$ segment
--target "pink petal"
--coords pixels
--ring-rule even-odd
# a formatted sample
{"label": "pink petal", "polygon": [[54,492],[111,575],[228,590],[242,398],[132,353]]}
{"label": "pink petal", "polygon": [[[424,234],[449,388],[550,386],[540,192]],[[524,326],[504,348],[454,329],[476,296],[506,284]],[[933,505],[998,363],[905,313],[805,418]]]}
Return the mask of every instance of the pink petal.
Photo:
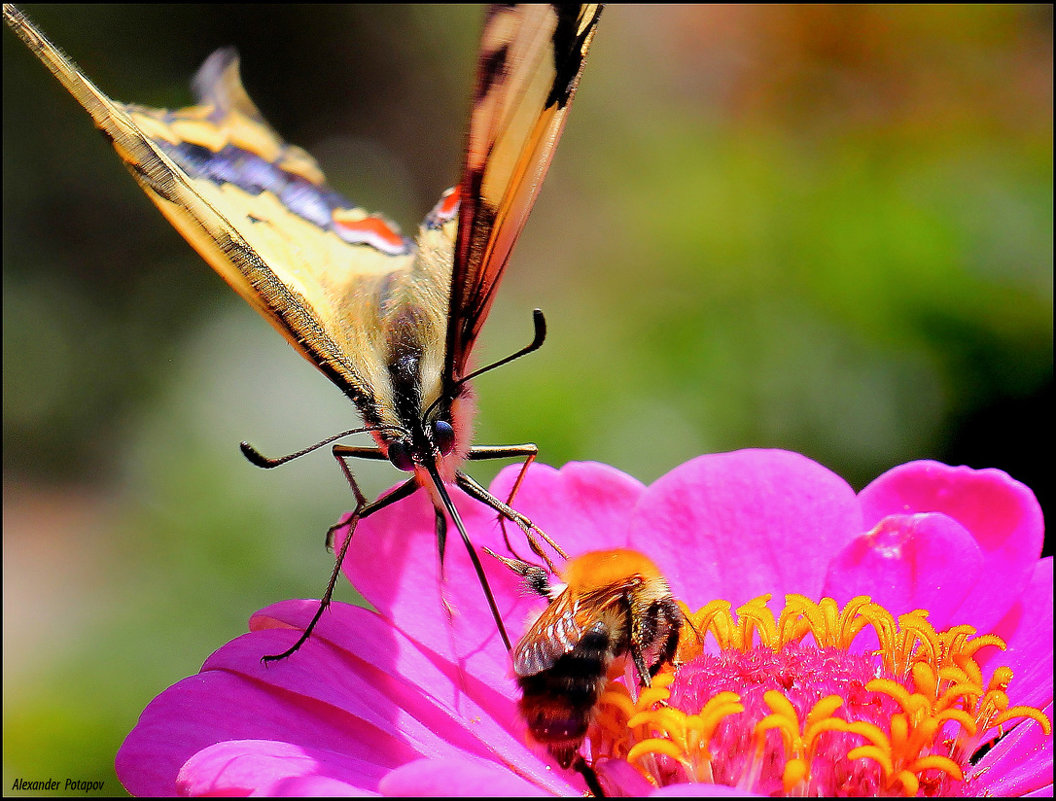
{"label": "pink petal", "polygon": [[[302,711],[299,721],[293,721],[286,730],[274,732],[272,737],[309,746],[329,746],[325,741],[312,740],[297,728],[300,721],[347,715],[413,748],[416,755],[438,756],[454,754],[456,748],[475,747],[475,739],[466,731],[458,715],[440,706],[406,678],[377,668],[332,645],[325,637],[313,638],[291,657],[276,663],[261,664],[259,654],[283,643],[272,630],[234,640],[211,656],[202,671],[222,671],[241,676],[258,686],[269,688],[276,694],[301,699]],[[451,678],[445,678],[444,685],[452,686]]]}
{"label": "pink petal", "polygon": [[830,556],[862,530],[860,513],[853,491],[841,477],[799,454],[775,450],[746,450],[698,457],[672,470],[647,489],[636,510],[629,544],[650,554],[669,580],[676,595],[694,609],[715,598],[725,598],[737,606],[759,595],[795,592],[818,597]]}
{"label": "pink petal", "polygon": [[954,615],[985,575],[984,559],[970,533],[954,520],[942,514],[915,514],[887,516],[869,532],[859,535],[832,558],[822,593],[844,604],[857,595],[867,595],[896,615],[919,609],[929,609],[929,621],[938,628],[963,623]]}
{"label": "pink petal", "polygon": [[[391,796],[447,797],[532,797],[546,795],[542,789],[500,766],[468,759],[420,760],[404,766],[390,773],[381,783],[381,793]],[[567,795],[578,794],[578,790],[567,784],[560,794]]]}
{"label": "pink petal", "polygon": [[1003,652],[990,648],[980,651],[978,659],[983,666],[1005,665],[1013,669],[1014,677],[1011,687],[1013,703],[1040,707],[1053,701],[1053,557],[1048,557],[1037,562],[1031,581],[992,632],[1004,640],[1009,648]]}
{"label": "pink petal", "polygon": [[[331,645],[345,643],[354,653],[345,654],[332,664],[315,664],[305,671],[304,680],[295,680],[297,671],[287,671],[285,666],[301,657],[301,650],[290,659],[268,666],[264,674],[280,676],[284,686],[299,692],[310,692],[329,703],[339,704],[388,731],[387,718],[397,725],[392,731],[413,743],[422,756],[452,756],[448,744],[457,746],[460,750],[505,763],[543,787],[552,787],[553,766],[541,762],[538,754],[525,744],[526,726],[517,711],[514,700],[520,696],[513,680],[506,675],[492,676],[486,682],[458,671],[454,666],[434,657],[370,610],[337,603],[322,620],[307,648],[317,639]],[[278,620],[303,625],[314,609],[284,602],[259,613],[250,621],[254,630]],[[319,675],[335,677],[343,692],[332,700],[328,687],[312,688]],[[388,710],[386,718],[377,719],[373,709]],[[351,671],[358,683],[342,675]],[[220,667],[222,663],[209,661],[207,667]],[[431,733],[437,733],[438,743],[430,742]]]}
{"label": "pink petal", "polygon": [[[517,494],[513,505],[550,535],[571,556],[595,550],[628,546],[629,526],[634,508],[645,491],[645,486],[636,479],[612,467],[597,462],[571,462],[557,470],[545,465],[533,464]],[[490,491],[505,501],[520,470],[516,465],[503,470],[491,484]],[[521,538],[510,540],[525,559],[530,555]],[[511,536],[519,532],[513,526]]]}
{"label": "pink petal", "polygon": [[288,743],[269,741],[227,741],[202,750],[189,759],[180,771],[176,785],[180,795],[251,795],[299,797],[325,788],[327,795],[339,790],[342,795],[366,795],[361,786],[344,781],[341,777],[361,776],[375,767],[329,750],[305,749]]}
{"label": "pink petal", "polygon": [[[980,760],[973,771],[977,779],[969,786],[974,795],[1017,796],[1042,793],[1047,789],[1051,792],[1053,780],[1053,739],[1051,734],[1046,735],[1038,724],[1032,721],[1023,721],[1017,725]],[[1051,701],[1043,711],[1051,721],[1053,717],[1053,706]]]}
{"label": "pink petal", "polygon": [[[311,754],[337,752],[357,767],[348,773],[328,777],[373,792],[379,779],[395,766],[420,757],[465,758],[472,755],[511,766],[541,787],[557,793],[565,785],[524,741],[525,725],[515,710],[513,681],[507,678],[482,682],[424,651],[372,611],[335,603],[310,640],[289,659],[263,666],[261,655],[280,652],[297,634],[286,626],[303,626],[314,611],[314,602],[287,602],[258,613],[251,622],[254,632],[225,645],[203,665],[203,672],[170,688],[151,703],[118,754],[118,772],[129,791],[147,794],[171,794],[179,767],[197,752],[228,740],[272,740],[286,743]],[[195,774],[194,778],[207,783],[214,778]],[[301,777],[300,766],[294,766],[291,775]],[[495,689],[505,685],[505,695]]]}
{"label": "pink petal", "polygon": [[952,467],[933,461],[918,461],[896,467],[873,481],[859,495],[866,527],[871,528],[887,515],[940,512],[956,520],[973,535],[984,557],[986,568],[985,580],[968,596],[956,614],[960,621],[970,623],[982,631],[990,630],[1029,580],[1040,553],[1044,529],[1041,509],[1029,488],[997,469],[972,470],[966,467]]}
{"label": "pink petal", "polygon": [[293,777],[279,781],[269,787],[257,792],[256,795],[267,797],[351,797],[356,796],[377,797],[379,793],[366,791],[359,787],[326,777],[314,776]]}
{"label": "pink petal", "polygon": [[601,758],[595,762],[594,767],[598,780],[608,797],[642,797],[650,795],[656,788],[627,761],[623,759]]}
{"label": "pink petal", "polygon": [[357,778],[370,785],[386,772],[419,756],[409,745],[340,710],[316,707],[313,714],[305,714],[305,699],[250,682],[244,678],[219,671],[210,671],[187,678],[166,690],[150,703],[117,753],[115,764],[121,783],[134,795],[158,796],[175,794],[177,773],[189,758],[206,748],[229,740],[276,740],[321,745],[373,769],[361,771]]}
{"label": "pink petal", "polygon": [[1049,798],[1053,797],[1053,785],[1051,782],[1038,790],[1025,793],[1023,797],[1042,797]]}

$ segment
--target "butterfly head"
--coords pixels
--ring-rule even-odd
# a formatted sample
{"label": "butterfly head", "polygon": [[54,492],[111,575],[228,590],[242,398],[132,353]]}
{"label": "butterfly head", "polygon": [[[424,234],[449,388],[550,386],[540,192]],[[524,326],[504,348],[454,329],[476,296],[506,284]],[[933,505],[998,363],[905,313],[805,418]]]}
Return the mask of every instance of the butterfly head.
{"label": "butterfly head", "polygon": [[472,398],[468,383],[463,382],[450,385],[445,380],[428,380],[430,371],[421,369],[421,365],[429,359],[419,359],[417,351],[389,360],[393,403],[390,411],[395,413],[400,422],[399,426],[384,433],[379,441],[389,461],[399,470],[417,473],[424,480],[431,466],[437,468],[445,480],[449,480],[468,452],[471,440],[470,421],[472,414]]}
{"label": "butterfly head", "polygon": [[435,462],[452,453],[455,443],[454,427],[447,421],[438,419],[426,426],[417,426],[417,430],[408,435],[389,442],[387,454],[389,460],[396,468],[407,472],[414,471],[417,464],[424,464],[430,461]]}

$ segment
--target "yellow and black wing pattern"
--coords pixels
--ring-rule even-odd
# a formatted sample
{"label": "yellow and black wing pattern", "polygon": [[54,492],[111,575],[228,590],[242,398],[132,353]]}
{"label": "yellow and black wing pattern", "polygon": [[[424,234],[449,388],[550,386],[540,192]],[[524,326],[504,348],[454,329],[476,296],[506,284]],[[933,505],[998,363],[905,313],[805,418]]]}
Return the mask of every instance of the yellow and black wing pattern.
{"label": "yellow and black wing pattern", "polygon": [[193,82],[198,104],[178,110],[156,109],[116,102],[104,94],[16,9],[5,4],[4,19],[94,118],[142,189],[211,266],[303,354],[352,398],[369,419],[374,403],[366,353],[381,346],[378,331],[386,286],[412,269],[416,246],[383,217],[368,213],[329,187],[315,160],[303,149],[287,143],[268,125],[241,85],[237,55],[233,49],[217,50],[202,66]]}
{"label": "yellow and black wing pattern", "polygon": [[422,394],[427,405],[442,391],[455,393],[513,247],[530,212],[564,124],[600,12],[599,5],[494,5],[487,11],[460,184],[444,194],[411,240],[381,215],[369,213],[328,186],[316,161],[303,149],[285,142],[267,123],[242,86],[237,53],[222,48],[207,59],[193,81],[197,104],[173,111],[116,102],[103,93],[15,7],[4,4],[4,19],[92,116],[144,191],[195,249],[248,302],[356,403],[369,426],[396,426],[389,368],[406,341],[424,354]]}
{"label": "yellow and black wing pattern", "polygon": [[445,374],[456,380],[466,375],[468,356],[482,327],[512,249],[530,213],[560,137],[601,12],[601,5],[546,5],[490,6],[486,17],[460,190],[461,198],[451,286]]}

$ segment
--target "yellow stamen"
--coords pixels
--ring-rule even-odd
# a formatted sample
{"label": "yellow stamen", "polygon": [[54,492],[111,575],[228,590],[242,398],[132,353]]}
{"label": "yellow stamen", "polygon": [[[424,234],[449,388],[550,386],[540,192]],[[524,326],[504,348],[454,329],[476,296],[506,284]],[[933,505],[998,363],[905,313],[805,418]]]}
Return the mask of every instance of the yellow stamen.
{"label": "yellow stamen", "polygon": [[1028,718],[1037,722],[1042,728],[1044,734],[1050,735],[1052,730],[1050,722],[1046,716],[1038,710],[1034,708],[1026,706],[1016,706],[1008,709],[1004,712],[996,717],[991,723],[992,727],[999,726],[1013,719],[1020,718]]}
{"label": "yellow stamen", "polygon": [[805,780],[808,772],[808,767],[806,762],[801,759],[791,759],[786,764],[783,773],[782,781],[784,790],[786,794],[791,793],[794,788]]}
{"label": "yellow stamen", "polygon": [[745,604],[737,610],[740,619],[738,648],[744,649],[752,647],[754,639],[753,634],[758,631],[760,642],[763,646],[778,650],[780,646],[777,627],[773,614],[766,606],[772,596],[764,595]]}
{"label": "yellow stamen", "polygon": [[669,756],[675,759],[681,759],[682,755],[682,750],[671,741],[663,738],[648,738],[637,743],[631,748],[626,757],[628,762],[634,762],[640,759],[647,754],[659,754]]}
{"label": "yellow stamen", "polygon": [[660,686],[654,683],[652,687],[643,688],[639,696],[638,706],[643,706],[650,707],[657,703],[665,701],[670,697],[670,693],[666,687]]}
{"label": "yellow stamen", "polygon": [[[1050,720],[1036,708],[1010,705],[1007,691],[1013,675],[1008,668],[996,668],[987,682],[974,655],[983,647],[1005,648],[1005,642],[993,635],[977,636],[972,626],[958,626],[939,632],[921,609],[896,617],[863,595],[841,607],[830,597],[817,602],[791,593],[777,618],[768,608],[769,595],[752,600],[733,611],[730,603],[717,599],[693,614],[682,605],[686,620],[674,666],[661,671],[635,701],[620,681],[611,682],[602,697],[597,718],[589,734],[592,755],[627,759],[656,786],[673,777],[674,781],[728,781],[745,790],[775,771],[785,794],[817,794],[835,766],[861,760],[875,764],[881,794],[940,793],[948,782],[964,782],[964,767],[990,730],[1017,719],[1035,720],[1046,734],[1052,733]],[[756,748],[727,750],[745,713],[747,704],[737,692],[717,692],[696,712],[678,708],[686,699],[687,688],[672,700],[672,687],[684,665],[703,658],[706,638],[712,638],[725,658],[762,651],[781,656],[785,649],[805,649],[808,635],[818,648],[848,652],[858,635],[871,627],[878,641],[876,677],[863,682],[865,691],[876,696],[853,702],[888,716],[877,723],[842,718],[848,706],[841,694],[827,694],[815,702],[801,721],[792,700],[797,681],[788,680],[789,690],[768,689],[761,698],[771,712],[747,724]],[[784,762],[771,762],[776,741],[766,735],[776,730],[784,751]],[[749,675],[759,670],[756,655],[745,669]],[[728,762],[739,759],[738,773],[729,774]],[[712,745],[720,735],[725,746]],[[814,775],[821,765],[828,774]]]}

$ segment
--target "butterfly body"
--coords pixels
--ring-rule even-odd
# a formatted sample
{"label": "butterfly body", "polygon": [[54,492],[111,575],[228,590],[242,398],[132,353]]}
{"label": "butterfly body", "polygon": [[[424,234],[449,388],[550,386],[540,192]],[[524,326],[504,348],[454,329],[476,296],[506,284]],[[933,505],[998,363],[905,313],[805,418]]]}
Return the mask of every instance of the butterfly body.
{"label": "butterfly body", "polygon": [[[119,103],[103,93],[14,7],[4,5],[5,21],[92,116],[146,194],[219,275],[355,404],[366,426],[323,441],[322,445],[359,430],[371,433],[374,446],[335,445],[332,449],[358,501],[351,523],[425,486],[437,512],[438,551],[443,559],[447,514],[454,521],[470,553],[503,640],[509,642],[479,563],[445,485],[455,484],[522,528],[537,553],[531,522],[488,493],[458,468],[468,458],[534,458],[535,446],[483,447],[473,446],[471,377],[540,347],[546,330],[537,310],[533,343],[518,353],[474,373],[469,368],[471,354],[516,241],[532,207],[562,129],[600,13],[600,6],[492,6],[486,15],[462,175],[459,185],[442,196],[411,240],[381,215],[369,213],[330,187],[320,167],[306,151],[285,141],[265,120],[242,86],[237,55],[230,48],[215,52],[193,80],[197,104],[173,111]],[[387,460],[412,476],[394,492],[371,503],[362,494],[345,460],[354,456]],[[272,460],[244,442],[242,452],[259,467],[274,467],[300,454]],[[331,597],[343,550],[317,614],[291,652],[302,643]]]}

